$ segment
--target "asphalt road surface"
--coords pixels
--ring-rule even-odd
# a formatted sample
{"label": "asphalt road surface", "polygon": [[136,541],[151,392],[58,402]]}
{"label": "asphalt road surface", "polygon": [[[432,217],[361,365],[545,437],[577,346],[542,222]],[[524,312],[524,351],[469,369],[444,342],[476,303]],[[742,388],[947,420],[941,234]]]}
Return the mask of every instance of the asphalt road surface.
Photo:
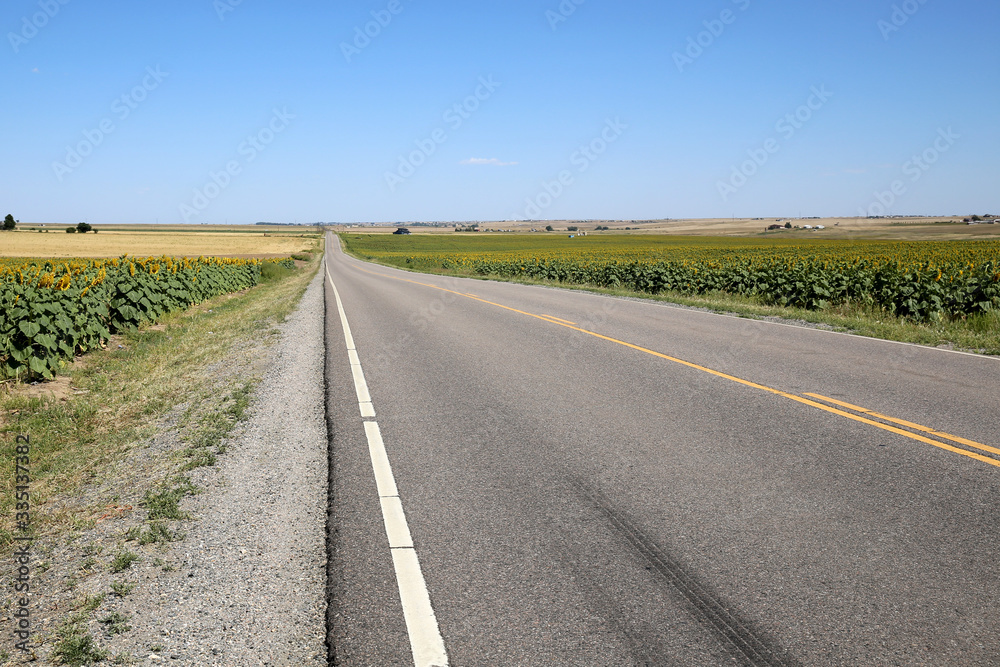
{"label": "asphalt road surface", "polygon": [[424,275],[368,264],[345,256],[331,237],[327,262],[327,407],[331,434],[330,644],[333,665],[1000,665],[1000,360],[571,291]]}

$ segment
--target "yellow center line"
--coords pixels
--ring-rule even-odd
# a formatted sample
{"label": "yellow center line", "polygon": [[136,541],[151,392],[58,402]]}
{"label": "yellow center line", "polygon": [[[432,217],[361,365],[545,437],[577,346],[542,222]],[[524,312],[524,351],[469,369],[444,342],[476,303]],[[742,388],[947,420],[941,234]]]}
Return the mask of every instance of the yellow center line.
{"label": "yellow center line", "polygon": [[[477,297],[431,284],[370,271],[356,266],[358,270],[374,275],[399,281],[408,282],[466,297],[493,306],[560,326],[669,361],[740,384],[777,395],[809,406],[927,444],[983,462],[996,467],[1000,467],[1000,460],[995,459],[928,438],[890,425],[837,409],[816,401],[740,378],[630,343],[551,319],[546,316],[535,314]],[[980,447],[977,442],[974,447]]]}
{"label": "yellow center line", "polygon": [[887,416],[874,411],[814,393],[807,393],[806,395],[869,415],[869,416],[902,425],[912,429],[917,430],[945,439],[995,454],[1000,455],[1000,449],[953,435],[928,427],[908,421]]}
{"label": "yellow center line", "polygon": [[574,322],[548,315],[543,314],[543,317],[550,318],[548,319],[563,323],[573,325],[578,324]]}

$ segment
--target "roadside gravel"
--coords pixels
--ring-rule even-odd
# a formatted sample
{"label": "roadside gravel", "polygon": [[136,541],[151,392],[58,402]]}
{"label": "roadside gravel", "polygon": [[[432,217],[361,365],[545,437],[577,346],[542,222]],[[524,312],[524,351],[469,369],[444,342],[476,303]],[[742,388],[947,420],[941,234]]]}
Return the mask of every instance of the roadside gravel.
{"label": "roadside gravel", "polygon": [[[198,665],[325,665],[325,536],[327,464],[323,388],[323,275],[319,271],[304,296],[298,310],[286,322],[271,365],[255,393],[250,419],[215,467],[202,469],[201,478],[192,480],[205,491],[189,499],[185,509],[197,518],[183,541],[172,544],[177,569],[151,582],[128,598],[135,610],[133,628],[120,648],[152,662]],[[148,652],[152,645],[163,646],[158,655]]]}
{"label": "roadside gravel", "polygon": [[130,630],[103,645],[113,655],[125,653],[141,664],[202,665],[325,665],[325,543],[327,460],[323,388],[323,303],[322,272],[318,272],[305,294],[297,311],[283,324],[281,338],[252,400],[250,418],[230,439],[227,453],[212,467],[197,469],[190,478],[203,491],[183,501],[181,507],[196,519],[186,523],[184,540],[168,544],[152,565],[148,556],[136,570],[139,586],[114,606],[130,617]]}

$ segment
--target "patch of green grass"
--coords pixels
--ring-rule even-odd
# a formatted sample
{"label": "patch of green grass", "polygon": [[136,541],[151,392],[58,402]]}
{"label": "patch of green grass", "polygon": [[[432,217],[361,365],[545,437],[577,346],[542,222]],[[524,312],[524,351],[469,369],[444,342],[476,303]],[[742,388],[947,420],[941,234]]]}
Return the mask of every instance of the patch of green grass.
{"label": "patch of green grass", "polygon": [[158,492],[147,492],[140,503],[148,509],[150,519],[158,519],[162,518],[171,519],[183,519],[189,516],[179,509],[179,502],[183,495],[177,493],[172,490],[163,490]]}
{"label": "patch of green grass", "polygon": [[133,582],[129,583],[118,581],[114,581],[111,585],[112,590],[115,595],[120,598],[124,598],[133,591],[137,584]]}
{"label": "patch of green grass", "polygon": [[131,568],[132,564],[141,560],[138,555],[128,551],[124,551],[116,555],[114,559],[111,562],[109,568],[111,573],[119,573],[127,569]]}
{"label": "patch of green grass", "polygon": [[176,520],[189,518],[188,514],[179,509],[179,501],[187,495],[192,495],[197,491],[188,477],[179,477],[171,484],[166,484],[156,491],[147,491],[140,504],[148,509],[148,519],[152,520],[161,519],[172,519]]}
{"label": "patch of green grass", "polygon": [[98,562],[98,561],[95,557],[91,556],[86,559],[81,565],[81,569],[87,570],[91,570]]}
{"label": "patch of green grass", "polygon": [[250,405],[253,388],[253,383],[246,382],[230,394],[228,403],[225,409],[226,414],[230,416],[237,421],[241,421],[246,417],[247,409]]}
{"label": "patch of green grass", "polygon": [[129,632],[132,628],[127,624],[130,619],[127,615],[117,612],[113,612],[99,621],[105,626],[105,632],[108,636],[112,636]]}
{"label": "patch of green grass", "polygon": [[986,334],[1000,330],[1000,311],[994,311],[987,313],[975,314],[968,317],[966,323],[966,327],[971,331],[977,334]]}
{"label": "patch of green grass", "polygon": [[190,446],[183,451],[186,460],[181,470],[189,470],[197,467],[214,465],[217,461],[217,456],[226,452],[225,440],[238,424],[246,418],[252,395],[254,382],[245,382],[220,400],[215,400],[211,397],[206,397],[190,408],[185,416],[185,423],[190,424],[185,440]]}
{"label": "patch of green grass", "polygon": [[204,401],[200,407],[200,414],[186,440],[193,448],[219,447],[223,439],[235,428],[236,424],[246,418],[251,399],[254,382],[245,382],[218,402]]}
{"label": "patch of green grass", "polygon": [[81,609],[86,612],[95,611],[103,602],[105,597],[104,593],[99,595],[87,596],[82,599],[77,609]]}
{"label": "patch of green grass", "polygon": [[126,540],[132,541],[136,541],[142,546],[149,544],[156,543],[163,544],[176,541],[183,539],[184,534],[176,532],[170,530],[165,521],[157,520],[148,523],[145,527],[137,526],[130,528],[125,535]]}
{"label": "patch of green grass", "polygon": [[289,277],[295,273],[295,269],[290,269],[275,263],[266,263],[261,266],[261,280],[266,282],[283,280]]}
{"label": "patch of green grass", "polygon": [[213,452],[203,449],[192,447],[185,450],[184,454],[188,461],[183,465],[182,470],[187,471],[200,467],[214,466],[217,462],[217,457]]}
{"label": "patch of green grass", "polygon": [[57,644],[52,655],[65,665],[72,667],[80,667],[102,661],[108,657],[109,653],[97,647],[89,634],[81,634],[75,633],[63,637]]}
{"label": "patch of green grass", "polygon": [[96,526],[96,519],[92,518],[78,517],[73,517],[71,521],[71,529],[82,532],[83,531],[89,530]]}

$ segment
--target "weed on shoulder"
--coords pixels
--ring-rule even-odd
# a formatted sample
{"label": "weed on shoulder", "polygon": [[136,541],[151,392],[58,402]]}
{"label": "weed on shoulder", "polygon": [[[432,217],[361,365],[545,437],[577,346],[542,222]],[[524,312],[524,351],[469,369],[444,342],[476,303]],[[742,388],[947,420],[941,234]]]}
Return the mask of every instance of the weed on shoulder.
{"label": "weed on shoulder", "polygon": [[118,581],[114,581],[111,585],[112,592],[118,597],[121,598],[125,597],[133,591],[137,584],[133,582],[129,583]]}
{"label": "weed on shoulder", "polygon": [[132,628],[127,624],[130,619],[127,615],[117,612],[113,612],[99,621],[105,626],[105,632],[108,636],[112,636],[129,632]]}
{"label": "weed on shoulder", "polygon": [[147,491],[140,504],[147,508],[149,520],[162,519],[173,519],[177,520],[189,518],[188,514],[179,509],[179,502],[185,495],[192,495],[196,492],[196,488],[187,477],[179,477],[171,484],[164,484],[158,491]]}
{"label": "weed on shoulder", "polygon": [[92,637],[88,634],[74,633],[63,635],[53,651],[53,657],[58,659],[63,664],[72,667],[80,667],[102,661],[108,657],[108,652],[96,646]]}
{"label": "weed on shoulder", "polygon": [[148,544],[164,544],[181,540],[185,535],[179,532],[171,531],[165,521],[153,521],[144,526],[136,526],[129,529],[125,535],[125,539],[129,541],[137,541],[139,545],[144,546]]}
{"label": "weed on shoulder", "polygon": [[131,568],[132,564],[140,560],[139,555],[126,551],[118,554],[111,562],[109,568],[111,573],[119,573],[124,570]]}

